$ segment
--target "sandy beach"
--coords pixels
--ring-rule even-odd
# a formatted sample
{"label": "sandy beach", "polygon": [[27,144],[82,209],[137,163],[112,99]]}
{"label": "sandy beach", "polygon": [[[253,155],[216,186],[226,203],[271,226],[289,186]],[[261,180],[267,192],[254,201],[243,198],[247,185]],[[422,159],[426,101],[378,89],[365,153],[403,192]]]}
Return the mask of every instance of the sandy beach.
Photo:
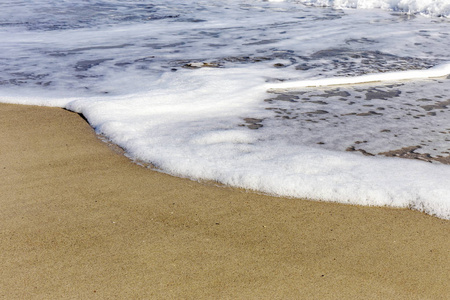
{"label": "sandy beach", "polygon": [[0,211],[0,299],[448,299],[450,292],[450,222],[410,210],[374,207],[364,207],[267,196],[233,188],[219,187],[170,176],[138,166],[100,140],[89,125],[77,114],[57,108],[0,104],[0,161],[1,178]]}

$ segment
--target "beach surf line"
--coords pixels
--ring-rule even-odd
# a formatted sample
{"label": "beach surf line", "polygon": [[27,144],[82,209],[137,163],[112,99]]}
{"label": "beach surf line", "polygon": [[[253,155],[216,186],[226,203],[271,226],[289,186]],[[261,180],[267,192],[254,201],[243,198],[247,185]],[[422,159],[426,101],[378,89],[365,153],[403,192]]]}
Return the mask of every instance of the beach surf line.
{"label": "beach surf line", "polygon": [[337,85],[352,85],[379,82],[385,82],[400,81],[422,79],[427,79],[444,77],[450,75],[450,62],[437,65],[428,69],[420,70],[413,70],[389,72],[377,73],[351,77],[337,77],[303,80],[287,81],[268,84],[267,88],[270,90],[291,89],[295,89],[311,87],[336,86]]}

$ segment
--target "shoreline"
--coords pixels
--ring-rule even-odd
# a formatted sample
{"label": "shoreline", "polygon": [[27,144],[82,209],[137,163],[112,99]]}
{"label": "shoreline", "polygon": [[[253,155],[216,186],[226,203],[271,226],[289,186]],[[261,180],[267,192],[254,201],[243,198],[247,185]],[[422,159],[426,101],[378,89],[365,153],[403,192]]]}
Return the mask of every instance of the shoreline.
{"label": "shoreline", "polygon": [[445,298],[450,292],[447,280],[450,265],[450,221],[436,218],[417,211],[380,207],[367,207],[269,196],[228,187],[218,187],[175,177],[141,167],[111,149],[97,137],[90,126],[77,114],[57,108],[0,104],[1,124],[0,167],[2,171],[0,223],[1,229],[0,257],[3,264],[0,280],[0,298],[14,299],[123,298],[186,298],[191,299],[220,298],[246,299],[345,298]]}

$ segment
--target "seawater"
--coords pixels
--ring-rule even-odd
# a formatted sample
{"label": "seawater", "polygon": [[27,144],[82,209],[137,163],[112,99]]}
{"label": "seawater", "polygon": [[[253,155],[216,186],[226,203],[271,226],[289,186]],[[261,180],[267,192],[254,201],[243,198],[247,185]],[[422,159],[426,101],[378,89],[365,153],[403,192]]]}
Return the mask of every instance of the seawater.
{"label": "seawater", "polygon": [[[213,180],[226,184],[278,195],[366,205],[384,205],[416,209],[443,218],[450,218],[450,77],[450,4],[447,0],[371,1],[261,1],[257,0],[203,1],[71,1],[32,0],[28,1],[1,1],[0,6],[0,102],[58,106],[82,113],[97,132],[123,148],[131,159],[148,163],[166,173],[198,180]],[[357,83],[342,85],[343,78]],[[375,83],[366,79],[376,77]]]}

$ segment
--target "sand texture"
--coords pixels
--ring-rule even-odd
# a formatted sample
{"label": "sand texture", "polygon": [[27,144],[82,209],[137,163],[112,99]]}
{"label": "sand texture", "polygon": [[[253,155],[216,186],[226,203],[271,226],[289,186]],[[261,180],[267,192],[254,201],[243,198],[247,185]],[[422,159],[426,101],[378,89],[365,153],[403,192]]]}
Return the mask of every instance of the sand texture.
{"label": "sand texture", "polygon": [[0,262],[0,299],[450,299],[450,222],[405,209],[373,208],[272,197],[230,188],[222,188],[173,177],[135,165],[125,157],[113,151],[97,137],[87,123],[78,115],[61,109],[1,104],[0,109]]}

